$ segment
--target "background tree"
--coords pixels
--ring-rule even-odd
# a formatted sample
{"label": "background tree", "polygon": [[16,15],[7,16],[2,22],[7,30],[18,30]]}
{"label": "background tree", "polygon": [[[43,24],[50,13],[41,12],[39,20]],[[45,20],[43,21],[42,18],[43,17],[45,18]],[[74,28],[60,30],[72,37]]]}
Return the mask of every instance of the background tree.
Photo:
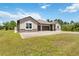
{"label": "background tree", "polygon": [[75,23],[74,22],[73,31],[79,31],[79,22]]}
{"label": "background tree", "polygon": [[70,24],[73,24],[74,22],[75,21],[70,21]]}
{"label": "background tree", "polygon": [[15,30],[14,29],[16,26],[16,22],[12,20],[12,22],[11,20],[9,24],[11,25],[9,25],[11,30]]}
{"label": "background tree", "polygon": [[16,26],[16,22],[15,21],[12,21],[8,22],[4,22],[3,25],[6,31],[7,30],[14,30],[15,26]]}
{"label": "background tree", "polygon": [[3,28],[2,24],[1,26],[0,24],[0,30],[4,29]]}
{"label": "background tree", "polygon": [[48,22],[50,22],[50,19],[47,19]]}
{"label": "background tree", "polygon": [[7,30],[9,29],[9,22],[4,22],[3,25],[6,31]]}
{"label": "background tree", "polygon": [[69,22],[65,22],[67,21],[63,22],[63,24],[69,24]]}
{"label": "background tree", "polygon": [[63,23],[64,22],[60,19],[56,19],[53,21],[57,21],[61,26]]}

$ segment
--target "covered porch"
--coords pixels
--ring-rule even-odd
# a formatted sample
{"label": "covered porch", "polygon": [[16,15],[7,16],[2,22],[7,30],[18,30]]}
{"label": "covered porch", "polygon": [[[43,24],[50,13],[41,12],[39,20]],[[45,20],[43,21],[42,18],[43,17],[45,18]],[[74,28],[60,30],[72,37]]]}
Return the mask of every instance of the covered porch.
{"label": "covered porch", "polygon": [[41,24],[39,25],[38,26],[38,31],[55,31],[55,24]]}

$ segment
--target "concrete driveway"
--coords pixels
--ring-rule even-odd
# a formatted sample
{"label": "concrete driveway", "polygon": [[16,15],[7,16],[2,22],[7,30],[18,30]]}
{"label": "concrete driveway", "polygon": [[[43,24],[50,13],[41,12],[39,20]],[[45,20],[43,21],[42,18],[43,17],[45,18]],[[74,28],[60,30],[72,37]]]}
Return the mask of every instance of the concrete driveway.
{"label": "concrete driveway", "polygon": [[62,32],[60,31],[40,31],[38,32],[24,32],[20,33],[20,34],[23,39],[26,38],[34,37],[39,36],[49,35],[54,34],[55,35],[56,34],[60,34]]}
{"label": "concrete driveway", "polygon": [[70,34],[79,34],[79,32],[75,32],[63,31],[40,31],[36,32],[24,32],[20,33],[20,34],[23,39],[26,38],[34,37],[39,36],[52,35],[54,35],[63,33],[67,34],[65,33]]}

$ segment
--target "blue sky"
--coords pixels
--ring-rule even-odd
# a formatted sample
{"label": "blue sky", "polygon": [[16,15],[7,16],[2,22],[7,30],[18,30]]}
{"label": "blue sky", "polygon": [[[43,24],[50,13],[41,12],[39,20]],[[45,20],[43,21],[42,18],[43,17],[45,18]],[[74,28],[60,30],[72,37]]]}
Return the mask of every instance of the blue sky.
{"label": "blue sky", "polygon": [[0,23],[3,22],[9,21],[12,20],[16,20],[29,16],[31,16],[36,19],[44,19],[42,20],[51,19],[51,20],[58,19],[62,19],[64,21],[68,21],[68,22],[72,20],[76,22],[78,22],[79,20],[79,4],[77,4],[71,3],[73,4],[69,3],[0,3]]}

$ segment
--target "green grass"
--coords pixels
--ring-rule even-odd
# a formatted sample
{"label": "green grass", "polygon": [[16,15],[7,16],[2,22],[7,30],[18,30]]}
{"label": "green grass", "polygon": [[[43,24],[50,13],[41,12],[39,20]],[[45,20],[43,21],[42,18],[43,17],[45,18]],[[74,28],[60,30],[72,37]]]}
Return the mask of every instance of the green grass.
{"label": "green grass", "polygon": [[5,31],[1,30],[0,33],[0,55],[3,56],[12,56],[10,55],[15,56],[27,56],[25,55],[32,56],[61,56],[59,55],[64,56],[62,55],[67,56],[67,55],[70,56],[74,56],[77,55],[75,56],[79,55],[79,35],[77,34],[62,34],[52,35],[46,36],[36,37],[25,39],[21,39],[20,35],[17,33],[12,32],[14,31]]}

